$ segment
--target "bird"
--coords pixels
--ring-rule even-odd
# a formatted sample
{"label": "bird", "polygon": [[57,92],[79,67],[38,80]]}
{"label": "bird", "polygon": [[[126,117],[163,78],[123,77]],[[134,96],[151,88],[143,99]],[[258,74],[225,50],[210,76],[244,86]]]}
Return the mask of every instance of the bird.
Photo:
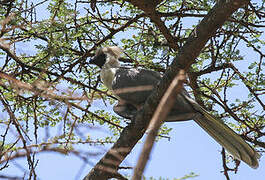
{"label": "bird", "polygon": [[[154,87],[159,83],[163,76],[158,72],[143,68],[125,67],[121,66],[119,60],[123,51],[122,49],[117,46],[110,46],[108,47],[102,47],[97,49],[94,57],[88,62],[97,66],[100,68],[100,77],[104,85],[110,90],[111,90],[118,100],[118,104],[113,107],[114,112],[123,117],[129,119],[131,119],[143,105],[151,93]],[[173,122],[193,120],[224,148],[236,159],[244,162],[254,169],[258,168],[259,164],[258,160],[260,155],[247,143],[243,139],[224,123],[221,119],[217,118],[212,115],[195,101],[191,97],[184,87],[183,87],[180,93],[177,94],[175,102],[172,108],[164,121],[167,122]]]}

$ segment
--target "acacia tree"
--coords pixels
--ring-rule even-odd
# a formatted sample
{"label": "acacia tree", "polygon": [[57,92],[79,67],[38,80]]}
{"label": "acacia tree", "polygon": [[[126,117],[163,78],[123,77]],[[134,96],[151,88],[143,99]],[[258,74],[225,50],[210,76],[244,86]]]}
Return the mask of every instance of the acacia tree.
{"label": "acacia tree", "polygon": [[[237,0],[227,2],[222,0],[217,1],[151,1],[147,0],[139,1],[99,1],[95,0],[87,1],[42,0],[34,1],[5,0],[1,2],[0,55],[1,60],[0,83],[0,97],[2,113],[1,122],[1,169],[8,168],[9,163],[19,157],[25,157],[28,163],[29,170],[24,177],[35,180],[38,176],[35,169],[38,163],[35,157],[40,152],[53,152],[76,155],[89,164],[89,158],[99,155],[88,151],[78,150],[79,144],[91,145],[98,144],[115,143],[112,147],[87,175],[85,179],[105,179],[113,177],[124,179],[118,172],[119,165],[142,136],[163,94],[179,70],[183,69],[187,70],[189,90],[199,104],[226,123],[262,155],[265,149],[264,134],[264,114],[265,106],[263,101],[265,80],[264,73],[264,42],[261,38],[264,26],[264,2],[241,1]],[[133,66],[151,69],[163,73],[164,78],[143,107],[132,120],[128,121],[110,112],[110,108],[116,99],[102,84],[98,75],[99,69],[89,65],[87,59],[93,56],[96,49],[101,46],[118,45],[124,49],[125,54],[120,60]],[[101,125],[111,132],[110,136],[95,138],[83,134]],[[229,180],[228,171],[237,171],[238,163],[231,169],[226,166],[226,154],[223,150],[223,163],[225,177]],[[249,92],[247,97],[234,98],[231,92],[239,89],[245,89]],[[244,59],[243,45],[259,58]],[[96,103],[105,103],[107,110],[93,108]],[[165,125],[160,130],[160,136],[168,133],[169,129]],[[47,133],[54,128],[60,127],[58,133]]]}

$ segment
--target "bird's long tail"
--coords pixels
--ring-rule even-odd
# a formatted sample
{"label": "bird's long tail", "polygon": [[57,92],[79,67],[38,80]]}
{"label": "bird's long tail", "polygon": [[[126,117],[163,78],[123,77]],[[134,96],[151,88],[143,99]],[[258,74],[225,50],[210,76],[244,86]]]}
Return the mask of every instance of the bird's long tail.
{"label": "bird's long tail", "polygon": [[215,118],[197,103],[188,97],[186,97],[196,110],[200,112],[194,119],[197,124],[199,125],[212,137],[230,153],[235,158],[243,161],[253,168],[258,168],[259,164],[258,162],[259,154],[248,144],[237,134],[220,120],[220,119]]}

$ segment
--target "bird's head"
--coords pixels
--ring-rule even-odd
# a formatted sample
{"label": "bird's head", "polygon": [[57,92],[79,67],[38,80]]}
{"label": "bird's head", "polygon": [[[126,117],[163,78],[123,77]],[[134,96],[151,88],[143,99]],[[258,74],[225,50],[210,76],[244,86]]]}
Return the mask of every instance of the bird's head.
{"label": "bird's head", "polygon": [[119,67],[119,62],[118,60],[122,51],[119,47],[115,46],[110,46],[112,47],[107,47],[101,48],[96,51],[95,55],[89,62],[90,64],[94,64],[101,68],[104,66],[111,67]]}

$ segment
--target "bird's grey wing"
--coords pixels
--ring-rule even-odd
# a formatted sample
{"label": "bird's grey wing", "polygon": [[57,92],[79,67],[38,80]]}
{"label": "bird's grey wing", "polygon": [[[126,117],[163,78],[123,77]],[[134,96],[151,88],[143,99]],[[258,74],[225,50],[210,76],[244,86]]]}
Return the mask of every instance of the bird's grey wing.
{"label": "bird's grey wing", "polygon": [[259,166],[258,159],[259,156],[257,152],[248,144],[237,134],[220,120],[220,119],[214,117],[208,112],[188,96],[184,96],[187,100],[193,107],[196,111],[200,112],[193,118],[196,123],[200,126],[212,137],[221,145],[228,151],[232,154],[234,158],[238,159],[243,161],[253,168],[257,168]]}
{"label": "bird's grey wing", "polygon": [[[151,93],[153,88],[161,79],[162,75],[158,72],[145,69],[137,69],[119,68],[116,72],[115,77],[113,81],[112,88],[115,94],[121,98],[125,103],[121,105],[119,104],[114,107],[114,111],[119,115],[126,118],[130,118],[134,116],[137,111],[138,110],[131,105],[139,105],[143,104]],[[182,95],[178,94],[176,100],[176,102],[173,107],[166,120],[164,121],[172,121],[191,120],[194,115],[194,111],[190,104],[186,102]],[[181,93],[185,95],[188,94],[184,88]]]}
{"label": "bird's grey wing", "polygon": [[160,81],[161,77],[160,73],[153,71],[144,69],[128,68],[120,68],[116,71],[114,79],[112,83],[112,88],[114,92],[115,96],[116,95],[125,101],[130,103],[131,104],[139,105],[143,104],[151,93],[153,89],[157,84]]}

